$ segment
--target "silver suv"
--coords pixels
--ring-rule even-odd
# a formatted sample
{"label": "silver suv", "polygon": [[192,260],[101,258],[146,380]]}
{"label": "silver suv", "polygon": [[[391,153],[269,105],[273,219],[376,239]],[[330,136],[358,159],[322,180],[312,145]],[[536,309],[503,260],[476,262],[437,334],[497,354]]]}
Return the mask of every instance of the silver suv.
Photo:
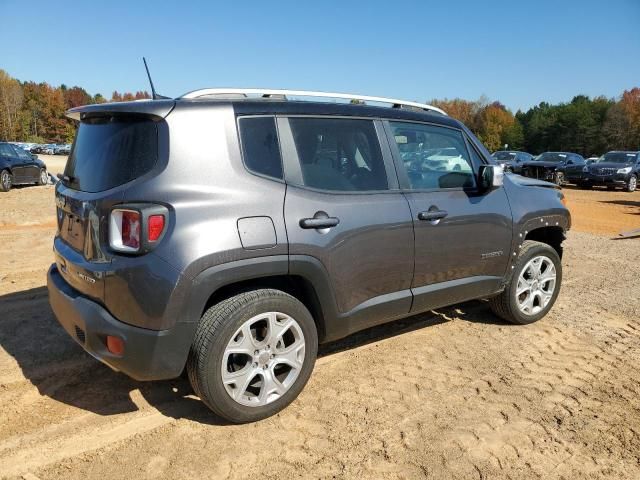
{"label": "silver suv", "polygon": [[[202,90],[175,99],[93,105],[72,109],[67,114],[80,123],[63,178],[56,188],[58,230],[54,240],[55,261],[48,273],[49,301],[62,327],[94,357],[138,380],[167,379],[181,375],[185,367],[196,394],[217,414],[233,422],[255,421],[278,412],[297,397],[312,373],[319,343],[331,341],[384,322],[468,300],[486,298],[498,316],[521,325],[541,319],[553,305],[560,290],[562,243],[571,221],[560,191],[549,183],[517,176],[504,177],[486,149],[466,127],[435,107],[392,99],[312,92],[237,90]],[[370,104],[328,102],[327,97],[354,98]],[[295,96],[316,101],[288,100]]]}

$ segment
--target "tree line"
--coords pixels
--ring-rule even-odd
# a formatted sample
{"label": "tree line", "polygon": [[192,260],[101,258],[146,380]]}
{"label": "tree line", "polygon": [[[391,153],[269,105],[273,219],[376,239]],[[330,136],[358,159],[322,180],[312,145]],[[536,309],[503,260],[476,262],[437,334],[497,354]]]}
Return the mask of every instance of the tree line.
{"label": "tree line", "polygon": [[[612,149],[629,150],[640,150],[640,88],[636,87],[625,91],[617,98],[576,96],[568,103],[550,104],[544,101],[524,112],[518,111],[514,114],[499,101],[490,101],[485,97],[472,101],[460,99],[433,100],[428,102],[445,110],[449,115],[462,121],[476,134],[491,151],[502,149],[507,144],[509,149],[526,151],[535,154],[547,151],[572,151],[586,156],[599,155]],[[42,143],[70,143],[73,139],[75,128],[74,122],[63,115],[66,110],[80,105],[151,98],[147,91],[121,93],[114,91],[108,100],[100,94],[90,95],[82,87],[52,86],[46,83],[21,82],[0,69],[0,140]]]}
{"label": "tree line", "polygon": [[568,151],[578,153],[586,157],[601,154],[610,150],[640,150],[640,88],[636,87],[625,91],[616,99],[601,96],[593,98],[583,95],[577,95],[568,103],[551,104],[542,102],[526,111],[517,111],[515,115],[500,102],[489,102],[485,97],[475,102],[460,99],[446,100],[434,100],[429,102],[443,109],[450,115],[466,124],[482,141],[490,151],[502,149],[506,144],[508,149],[526,151],[533,154],[549,151]]}
{"label": "tree line", "polygon": [[22,82],[12,77],[0,68],[0,141],[18,141],[38,143],[71,143],[75,133],[75,125],[73,121],[65,116],[65,111],[71,108],[83,105],[90,104],[151,98],[147,91],[128,92],[122,93],[114,91],[109,99],[98,93],[92,96],[85,90],[79,86],[69,87],[63,84],[56,88],[46,83],[37,83],[30,81]]}

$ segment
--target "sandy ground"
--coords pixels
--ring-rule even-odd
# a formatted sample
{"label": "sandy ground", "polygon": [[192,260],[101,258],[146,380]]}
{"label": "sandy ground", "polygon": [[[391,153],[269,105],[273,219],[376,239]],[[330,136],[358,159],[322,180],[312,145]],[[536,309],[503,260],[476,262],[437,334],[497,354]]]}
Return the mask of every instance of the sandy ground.
{"label": "sandy ground", "polygon": [[272,418],[251,425],[228,426],[202,406],[185,379],[140,384],[108,369],[82,351],[58,326],[48,307],[44,276],[51,259],[51,239],[54,232],[53,186],[18,188],[0,196],[0,240],[4,253],[0,269],[0,477],[33,479],[218,478],[518,478],[640,478],[640,277],[638,273],[640,239],[615,241],[609,239],[621,230],[640,227],[640,193],[566,190],[575,225],[565,245],[565,277],[558,303],[544,320],[524,328],[499,322],[480,301],[377,327],[321,349],[321,357],[306,389],[289,408]]}

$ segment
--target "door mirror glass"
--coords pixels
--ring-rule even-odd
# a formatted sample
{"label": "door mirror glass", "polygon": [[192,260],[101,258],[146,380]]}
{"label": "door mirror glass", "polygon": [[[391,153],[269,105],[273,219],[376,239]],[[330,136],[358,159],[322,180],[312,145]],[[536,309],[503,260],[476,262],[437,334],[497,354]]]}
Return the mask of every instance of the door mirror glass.
{"label": "door mirror glass", "polygon": [[478,184],[481,191],[485,192],[502,186],[504,175],[503,167],[499,165],[481,165],[479,169]]}

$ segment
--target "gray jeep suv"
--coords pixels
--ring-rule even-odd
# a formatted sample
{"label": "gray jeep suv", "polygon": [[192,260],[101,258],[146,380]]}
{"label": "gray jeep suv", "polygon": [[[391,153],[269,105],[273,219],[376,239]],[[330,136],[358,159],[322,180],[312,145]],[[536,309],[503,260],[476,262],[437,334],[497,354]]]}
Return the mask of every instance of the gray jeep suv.
{"label": "gray jeep suv", "polygon": [[[562,243],[571,221],[560,191],[548,182],[516,176],[504,176],[483,145],[465,126],[433,107],[388,99],[392,107],[317,101],[295,101],[270,93],[257,98],[241,93],[204,90],[175,99],[93,105],[71,109],[67,114],[80,123],[69,159],[55,193],[58,227],[54,242],[55,262],[47,273],[50,304],[61,325],[90,355],[139,381],[179,377],[185,368],[196,394],[217,414],[233,422],[255,421],[278,412],[297,397],[313,371],[318,345],[384,322],[473,299],[486,299],[498,317],[522,325],[545,316],[558,296],[562,275]],[[406,152],[447,152],[439,155],[402,155]]]}

